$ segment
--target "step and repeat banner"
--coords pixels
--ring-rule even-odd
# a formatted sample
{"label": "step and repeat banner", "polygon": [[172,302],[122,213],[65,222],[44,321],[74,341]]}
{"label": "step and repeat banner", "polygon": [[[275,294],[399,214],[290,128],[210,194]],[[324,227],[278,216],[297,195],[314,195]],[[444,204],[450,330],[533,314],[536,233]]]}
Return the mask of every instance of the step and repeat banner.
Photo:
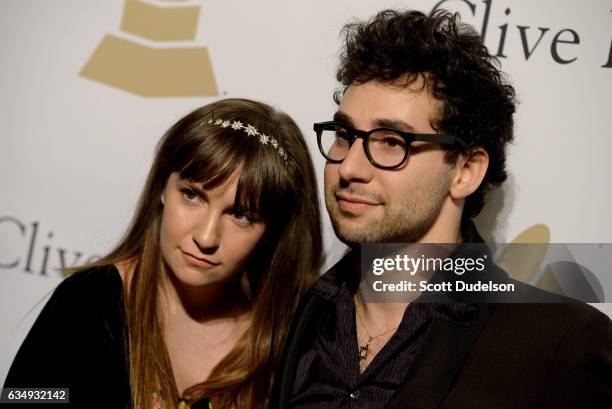
{"label": "step and repeat banner", "polygon": [[[128,224],[159,138],[180,116],[222,97],[244,97],[265,101],[291,114],[306,134],[318,172],[321,193],[323,160],[318,152],[312,122],[330,120],[336,108],[331,98],[338,85],[334,79],[342,25],[355,19],[366,19],[384,8],[418,9],[427,12],[437,7],[461,13],[462,19],[476,28],[515,86],[520,102],[516,116],[516,137],[510,150],[508,182],[490,195],[489,203],[476,222],[488,241],[500,243],[540,243],[536,265],[520,278],[535,285],[572,295],[547,264],[547,243],[592,243],[591,250],[609,253],[612,240],[612,183],[612,134],[609,122],[612,115],[612,1],[427,0],[401,1],[360,0],[310,1],[262,0],[1,0],[0,5],[0,333],[0,382],[3,382],[15,352],[61,276],[57,269],[91,261],[106,253],[116,243]],[[607,270],[591,264],[593,257],[581,257],[568,245],[562,249],[564,267],[578,271],[590,295],[585,299],[612,316],[612,278]],[[326,267],[332,265],[346,249],[335,237],[325,214]],[[511,256],[500,247],[496,253],[513,275]]]}

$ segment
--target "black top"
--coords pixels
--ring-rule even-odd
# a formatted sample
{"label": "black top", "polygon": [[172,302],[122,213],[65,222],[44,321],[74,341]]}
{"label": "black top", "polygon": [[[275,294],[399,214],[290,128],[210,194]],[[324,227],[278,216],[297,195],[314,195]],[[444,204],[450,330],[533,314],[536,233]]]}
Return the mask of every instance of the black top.
{"label": "black top", "polygon": [[[129,408],[131,400],[128,364],[125,349],[123,283],[119,273],[112,264],[75,273],[60,283],[38,317],[15,357],[3,387],[20,388],[30,387],[43,388],[69,388],[69,404],[45,404],[44,408],[55,407],[66,409],[70,407],[84,407]],[[208,400],[203,400],[191,405],[192,409],[208,408]],[[26,407],[20,404],[18,408]]]}
{"label": "black top", "polygon": [[122,280],[115,266],[108,265],[76,273],[60,283],[38,317],[15,357],[3,387],[34,387],[41,388],[58,387],[69,388],[70,405],[58,404],[60,408],[102,406],[110,408],[125,408],[129,406],[131,392],[129,384],[129,376],[124,344],[123,326],[124,320],[123,309]]}

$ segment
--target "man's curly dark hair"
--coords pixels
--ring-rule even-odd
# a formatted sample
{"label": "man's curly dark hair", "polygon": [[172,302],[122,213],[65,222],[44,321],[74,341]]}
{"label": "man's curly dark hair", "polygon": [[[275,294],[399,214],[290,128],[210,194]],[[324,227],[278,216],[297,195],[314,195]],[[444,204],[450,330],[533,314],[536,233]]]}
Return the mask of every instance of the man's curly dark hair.
{"label": "man's curly dark hair", "polygon": [[460,154],[469,155],[471,148],[483,147],[489,155],[489,166],[483,181],[477,190],[466,199],[462,218],[471,218],[480,212],[485,202],[485,194],[491,186],[498,186],[506,180],[506,148],[513,138],[513,114],[515,110],[515,90],[507,81],[499,68],[499,61],[490,54],[473,28],[460,22],[459,16],[443,10],[436,10],[428,16],[418,11],[406,11],[384,10],[367,22],[349,23],[344,28],[345,46],[341,54],[337,78],[344,86],[344,90],[335,93],[334,98],[338,105],[347,86],[373,80],[407,86],[421,78],[434,97],[442,101],[440,112],[432,121],[432,127],[439,132],[456,136],[460,141],[460,147],[448,151],[446,158],[448,163],[454,164]]}

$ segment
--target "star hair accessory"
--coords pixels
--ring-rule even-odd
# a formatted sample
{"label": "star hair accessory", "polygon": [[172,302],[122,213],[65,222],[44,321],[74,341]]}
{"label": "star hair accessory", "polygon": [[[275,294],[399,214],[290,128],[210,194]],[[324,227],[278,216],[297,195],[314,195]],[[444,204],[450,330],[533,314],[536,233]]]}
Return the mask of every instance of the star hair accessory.
{"label": "star hair accessory", "polygon": [[206,122],[210,125],[218,126],[224,128],[230,128],[234,130],[243,130],[248,135],[257,137],[259,141],[262,145],[269,145],[274,148],[284,161],[288,161],[288,156],[286,152],[275,138],[264,134],[260,132],[253,126],[249,124],[244,124],[239,121],[232,121],[221,119],[210,119]]}

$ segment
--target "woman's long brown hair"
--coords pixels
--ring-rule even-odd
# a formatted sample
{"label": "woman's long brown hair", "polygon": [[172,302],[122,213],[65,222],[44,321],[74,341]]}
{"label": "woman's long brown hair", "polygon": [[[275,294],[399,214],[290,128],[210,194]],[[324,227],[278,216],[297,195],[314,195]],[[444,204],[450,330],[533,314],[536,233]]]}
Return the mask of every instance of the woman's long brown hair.
{"label": "woman's long brown hair", "polygon": [[[321,261],[322,247],[319,205],[314,168],[301,132],[290,117],[265,104],[243,99],[227,99],[199,108],[178,121],[161,139],[131,226],[117,247],[94,265],[134,261],[129,287],[125,289],[126,342],[133,408],[149,408],[151,404],[153,391],[160,390],[167,408],[177,407],[179,398],[167,349],[164,341],[158,303],[159,279],[164,267],[160,251],[159,234],[162,211],[161,195],[171,172],[179,172],[181,178],[201,183],[206,190],[221,185],[236,171],[240,172],[235,205],[259,215],[266,223],[266,231],[249,260],[247,271],[252,298],[251,320],[247,330],[230,353],[221,360],[207,379],[185,391],[185,397],[192,401],[205,397],[212,399],[214,407],[265,408],[292,316],[300,298],[316,278]],[[288,154],[286,162],[270,144],[266,145],[243,131],[208,124],[209,119],[220,119],[251,124],[262,133],[274,137]]]}

